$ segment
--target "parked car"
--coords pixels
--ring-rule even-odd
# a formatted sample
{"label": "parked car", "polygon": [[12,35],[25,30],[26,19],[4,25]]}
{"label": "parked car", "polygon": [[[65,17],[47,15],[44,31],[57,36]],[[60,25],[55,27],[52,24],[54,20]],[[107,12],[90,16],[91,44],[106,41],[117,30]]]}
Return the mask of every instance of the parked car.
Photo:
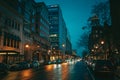
{"label": "parked car", "polygon": [[45,61],[47,62],[43,63],[48,65],[49,64],[53,64],[53,62],[51,61]]}
{"label": "parked car", "polygon": [[94,62],[92,66],[93,71],[96,75],[98,73],[107,74],[114,74],[115,67],[114,66],[111,61],[107,60],[98,60],[94,61]]}
{"label": "parked car", "polygon": [[26,61],[22,62],[20,62],[19,65],[20,65],[22,69],[26,69],[30,68],[30,63]]}
{"label": "parked car", "polygon": [[11,71],[16,70],[21,70],[30,68],[30,64],[27,62],[17,62],[19,63],[14,63],[10,65],[10,70],[13,70]]}
{"label": "parked car", "polygon": [[89,65],[87,66],[91,68],[93,61],[92,60],[88,60],[87,62],[86,60],[86,64]]}
{"label": "parked car", "polygon": [[10,69],[8,70],[12,71],[19,70],[21,69],[19,63],[14,63],[10,65]]}
{"label": "parked car", "polygon": [[62,60],[61,59],[57,59],[56,62],[56,64],[61,64],[62,62]]}
{"label": "parked car", "polygon": [[0,74],[5,73],[7,73],[9,69],[8,65],[4,63],[0,63]]}

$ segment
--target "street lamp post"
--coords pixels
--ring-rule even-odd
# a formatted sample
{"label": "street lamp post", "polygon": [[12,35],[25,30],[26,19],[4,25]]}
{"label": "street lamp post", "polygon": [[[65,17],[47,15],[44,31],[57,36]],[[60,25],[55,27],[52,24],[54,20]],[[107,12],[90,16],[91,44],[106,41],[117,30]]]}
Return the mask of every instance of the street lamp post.
{"label": "street lamp post", "polygon": [[101,44],[104,44],[104,41],[101,41]]}
{"label": "street lamp post", "polygon": [[25,46],[26,50],[24,56],[24,60],[28,60],[29,58],[29,47],[30,47],[27,43]]}
{"label": "street lamp post", "polygon": [[54,54],[55,50],[54,52],[55,48],[54,49],[52,44],[50,47],[50,50],[48,51],[50,56],[50,61],[54,61],[55,59],[55,52]]}
{"label": "street lamp post", "polygon": [[65,44],[62,44],[63,51],[62,58],[63,59],[65,59],[66,55],[65,57],[65,46],[66,48]]}
{"label": "street lamp post", "polygon": [[105,58],[107,61],[108,54],[105,49],[105,44],[104,46],[105,42],[103,41],[101,41],[101,45],[103,45],[103,50],[105,54]]}

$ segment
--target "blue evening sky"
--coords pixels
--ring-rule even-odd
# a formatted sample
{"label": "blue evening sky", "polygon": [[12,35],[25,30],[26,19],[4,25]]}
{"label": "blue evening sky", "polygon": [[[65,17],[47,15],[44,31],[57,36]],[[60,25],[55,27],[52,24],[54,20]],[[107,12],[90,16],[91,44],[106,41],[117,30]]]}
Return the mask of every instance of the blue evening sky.
{"label": "blue evening sky", "polygon": [[74,49],[78,48],[76,46],[76,44],[80,36],[84,31],[83,32],[82,27],[87,25],[87,20],[92,14],[91,15],[91,10],[93,5],[98,3],[102,1],[106,1],[104,0],[34,0],[37,2],[45,2],[46,5],[57,4],[59,4],[61,8],[63,16],[64,19],[68,30],[70,35],[73,49]]}

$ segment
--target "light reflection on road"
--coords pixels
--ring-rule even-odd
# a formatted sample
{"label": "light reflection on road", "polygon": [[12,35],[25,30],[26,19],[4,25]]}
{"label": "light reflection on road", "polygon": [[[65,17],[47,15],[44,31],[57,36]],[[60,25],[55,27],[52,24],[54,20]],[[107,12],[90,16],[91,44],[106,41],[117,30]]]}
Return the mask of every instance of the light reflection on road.
{"label": "light reflection on road", "polygon": [[49,65],[45,66],[45,71],[50,74],[47,75],[47,78],[48,76],[50,80],[57,80],[55,79],[60,80],[67,80],[66,77],[66,75],[67,77],[69,72],[68,71],[69,67],[68,69],[68,63],[65,63],[61,64],[57,64]]}
{"label": "light reflection on road", "polygon": [[19,71],[15,71],[11,72],[2,79],[0,77],[0,80],[91,80],[86,68],[83,62],[77,62],[79,63],[73,62],[69,63],[56,64],[46,65],[42,67],[35,69],[30,69]]}
{"label": "light reflection on road", "polygon": [[26,69],[28,70],[18,71],[11,72],[6,76],[1,80],[31,80],[31,77],[34,76],[33,71],[32,69]]}
{"label": "light reflection on road", "polygon": [[21,78],[24,79],[28,80],[31,79],[32,75],[33,77],[33,73],[31,69],[27,69],[29,70],[25,70],[21,72]]}

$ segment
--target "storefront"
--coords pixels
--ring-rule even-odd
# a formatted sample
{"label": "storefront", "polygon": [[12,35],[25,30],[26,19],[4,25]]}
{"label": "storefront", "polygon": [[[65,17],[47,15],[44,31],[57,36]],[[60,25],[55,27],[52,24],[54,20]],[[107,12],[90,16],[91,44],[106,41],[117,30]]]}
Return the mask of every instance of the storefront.
{"label": "storefront", "polygon": [[0,50],[0,62],[8,64],[13,64],[11,63],[19,62],[20,61],[19,52],[10,50]]}

